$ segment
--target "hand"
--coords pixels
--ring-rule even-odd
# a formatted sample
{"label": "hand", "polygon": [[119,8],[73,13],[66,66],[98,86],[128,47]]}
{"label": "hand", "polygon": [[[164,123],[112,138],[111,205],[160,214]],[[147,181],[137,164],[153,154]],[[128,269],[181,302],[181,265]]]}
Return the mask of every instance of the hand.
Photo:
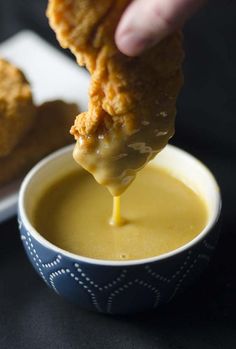
{"label": "hand", "polygon": [[141,54],[146,49],[158,43],[166,36],[172,32],[182,27],[185,21],[203,4],[204,0],[134,0],[128,7],[122,17],[116,32],[116,43],[121,52],[129,56],[135,56]]}

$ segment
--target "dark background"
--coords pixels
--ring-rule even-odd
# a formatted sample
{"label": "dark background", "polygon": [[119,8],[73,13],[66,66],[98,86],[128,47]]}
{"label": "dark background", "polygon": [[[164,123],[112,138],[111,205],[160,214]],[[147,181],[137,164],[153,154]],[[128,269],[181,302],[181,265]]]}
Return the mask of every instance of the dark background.
{"label": "dark background", "polygon": [[[173,143],[191,152],[207,164],[216,176],[222,190],[223,202],[223,220],[222,233],[217,250],[208,269],[199,282],[171,304],[152,313],[135,315],[130,317],[110,317],[86,312],[58,297],[45,286],[37,276],[26,259],[18,236],[16,218],[0,226],[0,349],[76,348],[149,349],[219,349],[236,349],[236,260],[236,200],[235,195],[236,181],[236,5],[234,1],[219,1],[213,0],[187,24],[185,31],[186,60],[185,65],[185,86],[179,101],[179,111],[177,119],[177,131]],[[57,45],[54,35],[49,28],[45,16],[46,0],[0,0],[0,42],[23,29],[30,29],[35,31],[54,45]]]}

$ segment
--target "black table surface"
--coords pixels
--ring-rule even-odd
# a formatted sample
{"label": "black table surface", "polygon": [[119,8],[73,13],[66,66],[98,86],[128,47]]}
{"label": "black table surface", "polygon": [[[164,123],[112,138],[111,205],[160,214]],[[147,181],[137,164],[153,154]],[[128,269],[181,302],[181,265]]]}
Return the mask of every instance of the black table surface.
{"label": "black table surface", "polygon": [[[221,237],[215,254],[207,270],[198,282],[170,304],[153,312],[128,316],[111,317],[84,311],[60,298],[50,291],[34,272],[23,251],[19,237],[16,218],[0,225],[0,349],[40,348],[87,348],[184,349],[215,348],[236,349],[236,264],[235,260],[236,250],[236,201],[235,196],[236,180],[236,5],[234,1],[221,1],[213,0],[202,11],[189,22],[185,29],[185,37],[186,59],[184,68],[185,72],[185,85],[179,100],[176,137],[171,142],[189,151],[206,163],[215,175],[221,187],[223,200],[223,221]],[[23,29],[32,29],[53,44],[57,45],[54,35],[49,28],[45,16],[46,0],[0,0],[0,42]]]}

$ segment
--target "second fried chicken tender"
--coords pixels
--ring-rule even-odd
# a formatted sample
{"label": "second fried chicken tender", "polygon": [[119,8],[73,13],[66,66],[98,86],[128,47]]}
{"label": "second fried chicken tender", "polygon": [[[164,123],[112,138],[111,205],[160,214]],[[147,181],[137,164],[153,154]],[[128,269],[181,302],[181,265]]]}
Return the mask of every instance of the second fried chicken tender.
{"label": "second fried chicken tender", "polygon": [[91,85],[89,93],[90,98],[88,112],[83,113],[78,116],[71,131],[77,141],[74,153],[75,160],[87,170],[92,173],[98,182],[106,186],[114,196],[120,195],[134,179],[138,171],[159,152],[163,149],[174,132],[174,122],[176,110],[176,99],[182,84],[181,64],[183,59],[181,33],[176,33],[165,39],[159,44],[139,57],[129,58],[118,51],[114,41],[114,34],[121,15],[131,0],[49,0],[48,15],[52,27],[56,32],[58,40],[64,48],[69,48],[75,55],[79,64],[86,66],[91,74]]}
{"label": "second fried chicken tender", "polygon": [[34,105],[30,86],[23,73],[17,68],[6,60],[0,59],[0,158],[9,154],[22,139],[32,126],[35,120],[35,113],[36,109]]}
{"label": "second fried chicken tender", "polygon": [[75,116],[79,111],[77,105],[73,104],[69,104],[62,101],[54,101],[45,103],[37,108],[36,119],[33,127],[23,140],[21,141],[10,155],[0,159],[0,187],[23,175],[34,165],[41,159],[55,150],[73,142],[73,137],[69,134],[68,130]]}

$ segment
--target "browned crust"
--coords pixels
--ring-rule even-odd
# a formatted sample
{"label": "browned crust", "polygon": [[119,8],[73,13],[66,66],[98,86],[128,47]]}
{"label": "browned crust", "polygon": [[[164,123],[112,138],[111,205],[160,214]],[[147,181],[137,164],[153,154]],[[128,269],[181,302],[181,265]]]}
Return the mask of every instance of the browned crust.
{"label": "browned crust", "polygon": [[[159,45],[140,57],[136,58],[129,58],[121,54],[116,47],[113,39],[116,26],[125,7],[129,4],[131,0],[112,0],[98,1],[88,0],[84,1],[78,0],[49,0],[48,14],[51,25],[56,32],[59,41],[63,47],[68,48],[75,54],[79,63],[86,66],[92,75],[89,109],[88,113],[79,115],[72,130],[76,138],[82,135],[90,135],[96,132],[99,128],[106,129],[106,123],[110,126],[109,119],[115,124],[127,125],[127,133],[136,127],[133,121],[142,114],[149,113],[153,103],[157,104],[154,112],[168,111],[169,108],[173,109],[181,80],[180,74],[178,74],[183,57],[181,41],[181,35],[177,33],[166,39]],[[169,79],[177,79],[178,84],[168,84]],[[159,104],[156,103],[157,95]]]}
{"label": "browned crust", "polygon": [[4,158],[0,159],[0,186],[9,183],[13,180],[23,175],[36,163],[45,156],[55,150],[73,142],[73,140],[68,131],[70,126],[73,121],[74,117],[79,111],[77,105],[73,104],[69,104],[62,101],[52,101],[44,104],[37,108],[36,120],[32,129],[10,155]]}
{"label": "browned crust", "polygon": [[80,65],[85,65],[91,74],[91,84],[89,92],[89,106],[88,111],[78,115],[71,130],[77,142],[74,154],[75,160],[87,170],[92,173],[99,183],[106,185],[113,195],[120,195],[135,177],[136,173],[160,151],[164,148],[174,133],[176,106],[176,100],[183,82],[181,66],[183,58],[182,35],[177,32],[166,38],[159,44],[138,57],[130,58],[122,54],[117,48],[114,41],[115,31],[122,13],[131,0],[49,0],[48,15],[52,27],[55,31],[59,41],[64,48],[69,48],[75,55]]}
{"label": "browned crust", "polygon": [[28,131],[29,131],[33,124],[35,119],[35,106],[34,106],[32,94],[30,86],[23,73],[13,65],[5,60],[0,59],[0,158],[8,155],[21,140]]}

